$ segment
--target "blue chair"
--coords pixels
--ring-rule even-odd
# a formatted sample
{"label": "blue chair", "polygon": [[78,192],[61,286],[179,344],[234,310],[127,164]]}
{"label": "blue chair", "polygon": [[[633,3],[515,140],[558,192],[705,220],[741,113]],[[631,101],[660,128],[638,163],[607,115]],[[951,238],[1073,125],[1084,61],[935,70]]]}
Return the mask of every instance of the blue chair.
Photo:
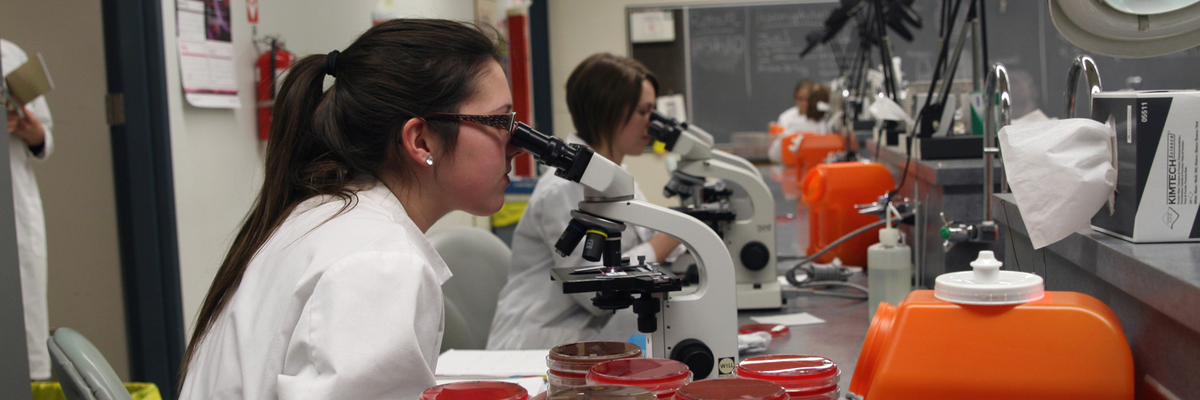
{"label": "blue chair", "polygon": [[63,327],[56,330],[46,342],[50,352],[52,367],[60,380],[63,391],[68,400],[132,400],[131,395],[113,369],[96,347],[81,334],[72,329]]}

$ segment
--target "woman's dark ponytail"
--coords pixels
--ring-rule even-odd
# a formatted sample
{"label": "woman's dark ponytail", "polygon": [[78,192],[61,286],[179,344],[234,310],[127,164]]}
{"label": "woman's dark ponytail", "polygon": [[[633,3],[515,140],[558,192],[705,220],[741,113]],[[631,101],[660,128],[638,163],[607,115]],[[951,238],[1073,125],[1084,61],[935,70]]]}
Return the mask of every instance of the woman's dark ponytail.
{"label": "woman's dark ponytail", "polygon": [[[182,383],[195,352],[204,337],[235,292],[251,259],[300,202],[316,196],[335,196],[344,200],[343,212],[353,206],[356,181],[386,171],[408,177],[403,160],[394,160],[391,149],[405,121],[436,112],[453,112],[476,92],[476,82],[491,62],[500,61],[497,44],[475,26],[444,20],[396,19],[372,27],[344,51],[304,57],[290,68],[275,102],[266,159],[264,183],[254,205],[237,234],[200,309],[192,338],[185,354],[180,377]],[[452,150],[457,137],[457,122],[429,121],[429,125]],[[328,71],[336,75],[329,89],[323,89]]]}

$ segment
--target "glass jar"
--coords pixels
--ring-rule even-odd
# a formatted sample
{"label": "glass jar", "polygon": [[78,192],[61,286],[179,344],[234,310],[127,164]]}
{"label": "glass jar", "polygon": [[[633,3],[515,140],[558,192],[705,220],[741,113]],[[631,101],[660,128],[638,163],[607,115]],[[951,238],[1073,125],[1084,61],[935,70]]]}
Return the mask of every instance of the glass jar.
{"label": "glass jar", "polygon": [[642,387],[656,394],[659,399],[670,399],[675,394],[676,390],[692,380],[692,373],[685,363],[669,359],[642,358],[638,359],[621,359],[603,362],[592,367],[587,374],[586,379],[589,385],[625,385]]}
{"label": "glass jar", "polygon": [[529,400],[528,392],[521,386],[515,383],[495,381],[465,381],[463,382],[456,382],[435,386],[425,390],[420,396],[420,400]]}
{"label": "glass jar", "polygon": [[786,390],[793,400],[801,399],[806,400],[837,400],[840,396],[840,390],[837,385],[840,378],[840,371],[833,361],[823,357],[806,355],[788,355],[762,355],[747,358],[738,363],[735,373],[738,377],[767,380],[780,385]]}
{"label": "glass jar", "polygon": [[693,382],[686,384],[675,393],[675,400],[788,400],[789,396],[782,386],[772,382],[758,379],[738,378],[726,378],[724,379],[712,379]]}

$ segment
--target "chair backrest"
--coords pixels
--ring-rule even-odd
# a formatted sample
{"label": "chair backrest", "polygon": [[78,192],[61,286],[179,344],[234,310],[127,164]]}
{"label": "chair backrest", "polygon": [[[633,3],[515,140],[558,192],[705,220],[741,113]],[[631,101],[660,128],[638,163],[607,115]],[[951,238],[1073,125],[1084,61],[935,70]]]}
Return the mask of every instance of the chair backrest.
{"label": "chair backrest", "polygon": [[428,233],[428,239],[455,275],[442,286],[445,303],[445,331],[441,350],[456,349],[485,349],[500,290],[506,285],[511,253],[507,245],[492,233],[478,228],[460,227],[452,227]]}
{"label": "chair backrest", "polygon": [[64,394],[68,400],[133,400],[122,382],[110,365],[96,347],[81,334],[71,328],[57,328],[47,342],[53,368],[59,377]]}

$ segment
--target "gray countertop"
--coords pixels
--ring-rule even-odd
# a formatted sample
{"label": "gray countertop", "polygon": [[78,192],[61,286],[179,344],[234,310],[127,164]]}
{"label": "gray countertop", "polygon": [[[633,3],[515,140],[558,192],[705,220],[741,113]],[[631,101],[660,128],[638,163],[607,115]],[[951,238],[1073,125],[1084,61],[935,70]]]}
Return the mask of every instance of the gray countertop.
{"label": "gray countertop", "polygon": [[[982,181],[983,159],[949,159],[947,160],[913,160],[909,168],[909,174],[938,186],[973,185],[980,185]],[[882,146],[876,159],[880,162],[885,164],[903,167],[907,157],[898,146]],[[998,160],[993,161],[995,179],[1001,178],[1002,163]],[[874,141],[868,141],[862,148],[873,155],[876,149]]]}
{"label": "gray countertop", "polygon": [[[1137,244],[1102,233],[1087,229],[1072,234],[1066,238],[1047,247],[1048,251],[1055,253],[1193,330],[1200,333],[1200,243],[1159,243]],[[1027,237],[1026,228],[1012,194],[996,194],[997,201],[993,203],[993,211],[999,222]]]}

